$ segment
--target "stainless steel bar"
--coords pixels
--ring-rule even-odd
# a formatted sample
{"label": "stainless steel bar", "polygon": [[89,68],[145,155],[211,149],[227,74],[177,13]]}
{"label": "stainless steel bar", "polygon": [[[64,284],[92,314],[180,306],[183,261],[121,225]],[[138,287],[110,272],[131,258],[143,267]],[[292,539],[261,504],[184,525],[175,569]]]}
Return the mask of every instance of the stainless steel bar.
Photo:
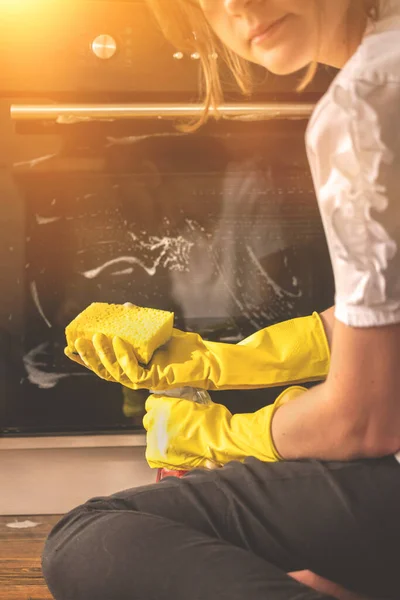
{"label": "stainless steel bar", "polygon": [[[11,116],[14,121],[52,120],[64,124],[84,121],[99,120],[142,119],[162,119],[193,118],[200,117],[204,109],[202,104],[101,104],[97,105],[89,104],[34,105],[14,104],[11,107]],[[210,114],[215,117],[217,114],[223,118],[250,120],[287,119],[293,119],[309,118],[314,108],[314,104],[304,103],[249,103],[237,104],[222,104],[217,111],[211,110]]]}

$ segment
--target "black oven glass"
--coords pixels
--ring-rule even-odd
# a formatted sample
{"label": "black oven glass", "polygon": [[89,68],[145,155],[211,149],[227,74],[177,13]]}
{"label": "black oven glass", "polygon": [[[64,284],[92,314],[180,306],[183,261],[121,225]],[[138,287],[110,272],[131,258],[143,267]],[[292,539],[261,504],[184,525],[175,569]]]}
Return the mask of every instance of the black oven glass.
{"label": "black oven glass", "polygon": [[[332,273],[304,148],[304,121],[227,125],[193,134],[174,132],[112,137],[102,129],[88,136],[83,127],[63,139],[56,152],[41,157],[40,146],[36,147],[36,160],[14,161],[7,175],[9,197],[3,202],[1,226],[5,243],[1,257],[6,286],[1,296],[0,379],[1,390],[0,426],[3,434],[33,434],[140,431],[146,392],[136,392],[104,382],[64,357],[64,326],[91,302],[128,302],[175,311],[176,327],[199,332],[208,339],[234,343],[257,330],[279,321],[326,308],[333,302]],[[280,390],[263,390],[247,392],[213,392],[213,398],[239,413],[254,410],[272,401]]]}

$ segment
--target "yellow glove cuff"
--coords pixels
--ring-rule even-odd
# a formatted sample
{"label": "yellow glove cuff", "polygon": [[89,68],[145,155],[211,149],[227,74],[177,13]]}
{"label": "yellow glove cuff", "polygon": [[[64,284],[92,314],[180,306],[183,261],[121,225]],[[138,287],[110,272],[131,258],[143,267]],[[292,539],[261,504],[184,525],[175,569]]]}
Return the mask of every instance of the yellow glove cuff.
{"label": "yellow glove cuff", "polygon": [[284,460],[284,459],[279,453],[276,447],[273,439],[272,430],[272,424],[273,418],[278,408],[302,395],[307,389],[301,386],[291,386],[282,392],[278,397],[272,406],[273,408],[270,419],[269,424],[269,429],[270,451],[275,461],[278,462]]}

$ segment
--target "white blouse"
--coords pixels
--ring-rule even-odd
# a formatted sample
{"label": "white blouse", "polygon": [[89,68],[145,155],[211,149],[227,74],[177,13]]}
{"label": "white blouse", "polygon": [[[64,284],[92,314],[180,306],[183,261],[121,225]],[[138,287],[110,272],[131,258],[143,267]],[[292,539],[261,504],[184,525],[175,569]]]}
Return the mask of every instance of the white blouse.
{"label": "white blouse", "polygon": [[400,322],[400,0],[382,0],[382,10],[379,22],[370,25],[357,51],[336,78],[328,91],[318,104],[310,121],[306,137],[307,150],[333,267],[336,288],[335,315],[338,320],[352,327],[380,326]]}

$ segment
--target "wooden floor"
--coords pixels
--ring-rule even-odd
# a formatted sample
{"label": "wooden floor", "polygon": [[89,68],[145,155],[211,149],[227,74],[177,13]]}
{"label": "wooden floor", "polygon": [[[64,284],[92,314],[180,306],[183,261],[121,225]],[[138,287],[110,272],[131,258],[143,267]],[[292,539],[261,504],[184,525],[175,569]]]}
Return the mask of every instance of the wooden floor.
{"label": "wooden floor", "polygon": [[[41,572],[41,556],[44,542],[53,525],[60,520],[60,516],[40,516],[18,517],[0,516],[0,600],[52,600],[52,596],[48,590]],[[38,526],[25,528],[12,528],[7,525],[29,521],[40,524]]]}

